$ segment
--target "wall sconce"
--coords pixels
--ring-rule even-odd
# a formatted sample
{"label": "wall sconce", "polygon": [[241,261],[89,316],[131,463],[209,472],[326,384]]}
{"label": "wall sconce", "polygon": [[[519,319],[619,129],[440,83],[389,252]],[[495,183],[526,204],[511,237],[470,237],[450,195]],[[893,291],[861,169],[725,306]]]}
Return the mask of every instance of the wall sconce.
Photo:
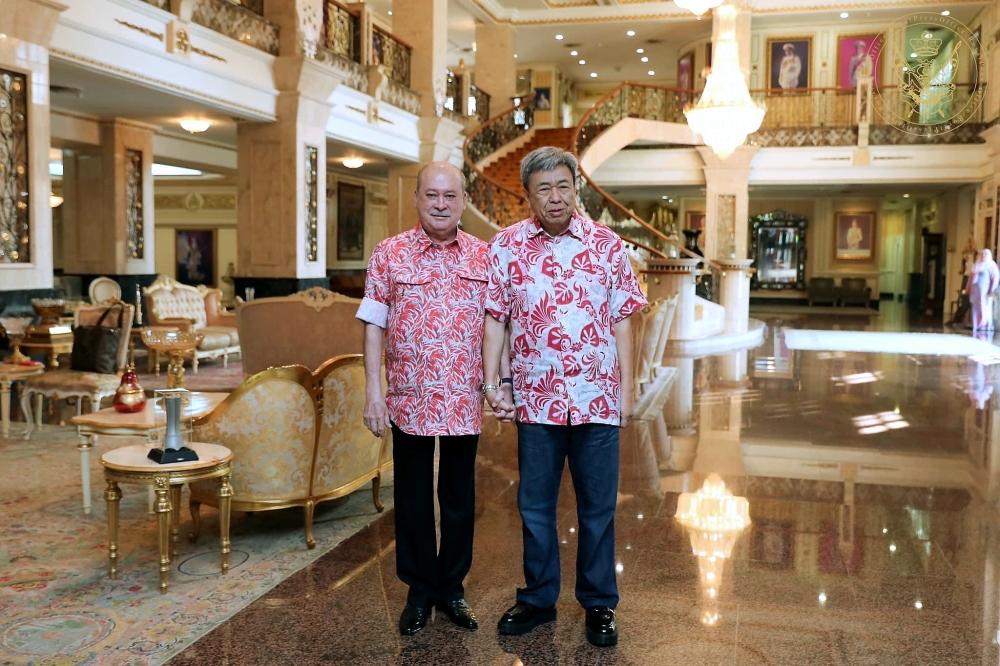
{"label": "wall sconce", "polygon": [[64,201],[63,197],[58,196],[53,193],[50,193],[50,208],[55,208],[61,205]]}

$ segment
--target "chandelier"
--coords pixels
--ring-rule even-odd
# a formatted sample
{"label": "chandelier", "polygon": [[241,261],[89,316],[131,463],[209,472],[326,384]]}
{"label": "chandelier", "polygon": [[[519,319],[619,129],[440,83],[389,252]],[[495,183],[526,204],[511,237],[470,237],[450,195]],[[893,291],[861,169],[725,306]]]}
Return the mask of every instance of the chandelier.
{"label": "chandelier", "polygon": [[723,0],[674,0],[676,6],[682,9],[686,9],[690,11],[700,18],[706,12],[717,7],[722,4]]}
{"label": "chandelier", "polygon": [[706,85],[696,105],[689,105],[684,110],[690,128],[701,136],[706,145],[710,146],[720,159],[726,159],[745,141],[747,136],[760,128],[766,109],[765,105],[752,101],[739,62],[738,47],[735,31],[735,20],[739,10],[731,4],[725,4],[715,9],[715,16],[719,23],[718,37],[714,45],[713,66],[707,78]]}

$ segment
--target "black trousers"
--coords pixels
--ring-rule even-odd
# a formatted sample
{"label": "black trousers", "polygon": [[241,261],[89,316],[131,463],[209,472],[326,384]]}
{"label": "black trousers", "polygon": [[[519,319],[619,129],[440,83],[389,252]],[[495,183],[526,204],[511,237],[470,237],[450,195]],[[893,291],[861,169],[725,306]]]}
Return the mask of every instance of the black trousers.
{"label": "black trousers", "polygon": [[400,580],[409,586],[408,603],[425,607],[435,603],[453,601],[464,597],[463,581],[471,568],[475,517],[475,464],[479,435],[441,436],[437,495],[440,508],[440,550],[437,546],[434,507],[434,459],[435,437],[406,434],[393,423],[394,497],[397,574]]}

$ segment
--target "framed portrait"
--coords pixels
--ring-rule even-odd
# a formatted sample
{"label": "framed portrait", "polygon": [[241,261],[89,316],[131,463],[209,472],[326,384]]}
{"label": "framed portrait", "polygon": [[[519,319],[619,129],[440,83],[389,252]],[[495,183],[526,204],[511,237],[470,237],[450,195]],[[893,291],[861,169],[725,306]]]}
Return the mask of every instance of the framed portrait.
{"label": "framed portrait", "polygon": [[535,88],[534,104],[534,108],[540,110],[550,110],[552,107],[551,90],[548,86],[543,88]]}
{"label": "framed portrait", "polygon": [[706,214],[704,211],[687,211],[685,215],[685,228],[691,230],[704,230],[705,226]]}
{"label": "framed portrait", "polygon": [[879,84],[877,71],[874,67],[875,56],[879,34],[858,34],[854,35],[838,35],[838,77],[837,82],[838,88],[855,90],[858,77],[862,74],[865,57],[870,55],[873,62],[872,76],[873,80],[873,86],[877,89]]}
{"label": "framed portrait", "polygon": [[365,186],[346,182],[338,181],[337,198],[337,261],[364,261],[365,209]]}
{"label": "framed portrait", "polygon": [[[693,74],[695,53],[692,51],[684,54],[679,58],[677,68],[677,88],[683,91],[689,91],[694,89],[694,81]],[[688,92],[680,92],[679,99],[682,106],[692,101],[692,93]]]}
{"label": "framed portrait", "polygon": [[176,278],[179,282],[193,286],[202,285],[216,287],[216,276],[215,229],[177,229],[175,238],[176,254]]}
{"label": "framed portrait", "polygon": [[767,42],[768,66],[768,86],[770,94],[778,94],[804,91],[810,87],[811,81],[811,37],[792,37],[790,38],[770,38]]}
{"label": "framed portrait", "polygon": [[837,212],[835,216],[834,224],[835,232],[835,259],[842,260],[870,260],[874,258],[876,223],[876,214],[872,212]]}
{"label": "framed portrait", "polygon": [[776,522],[768,522],[758,523],[754,522],[752,530],[751,547],[752,558],[756,564],[775,569],[786,569],[791,568],[793,561],[793,550],[794,532],[792,523]]}

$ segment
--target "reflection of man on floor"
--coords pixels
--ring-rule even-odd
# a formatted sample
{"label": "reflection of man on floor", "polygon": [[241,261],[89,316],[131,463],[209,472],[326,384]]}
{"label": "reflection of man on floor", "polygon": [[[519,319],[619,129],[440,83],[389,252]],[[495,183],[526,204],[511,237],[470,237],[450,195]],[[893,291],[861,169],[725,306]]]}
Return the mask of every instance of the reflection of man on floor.
{"label": "reflection of man on floor", "polygon": [[852,250],[856,250],[860,249],[861,242],[863,241],[863,232],[858,226],[857,220],[852,220],[851,226],[848,230],[846,239],[847,241],[848,249]]}

